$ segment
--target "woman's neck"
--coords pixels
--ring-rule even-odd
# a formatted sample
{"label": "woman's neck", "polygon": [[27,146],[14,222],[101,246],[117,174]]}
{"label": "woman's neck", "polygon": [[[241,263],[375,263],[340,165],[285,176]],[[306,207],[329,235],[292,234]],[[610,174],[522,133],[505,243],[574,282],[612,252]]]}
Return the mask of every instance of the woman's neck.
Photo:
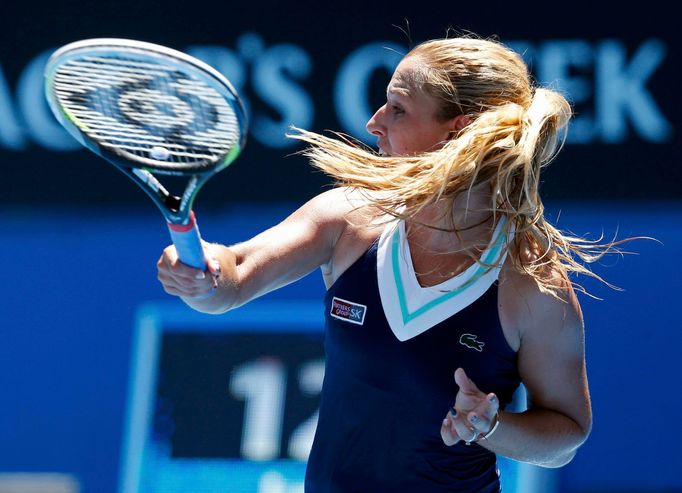
{"label": "woman's neck", "polygon": [[406,223],[409,238],[423,249],[435,253],[462,253],[475,254],[475,251],[487,246],[494,227],[491,209],[491,192],[489,183],[483,183],[463,192],[451,200],[442,200],[423,209],[412,219]]}

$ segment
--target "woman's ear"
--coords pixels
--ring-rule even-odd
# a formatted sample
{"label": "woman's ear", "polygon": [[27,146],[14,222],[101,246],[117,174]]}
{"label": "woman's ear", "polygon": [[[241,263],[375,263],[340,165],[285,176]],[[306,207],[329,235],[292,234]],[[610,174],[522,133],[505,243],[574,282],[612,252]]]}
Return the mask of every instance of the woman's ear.
{"label": "woman's ear", "polygon": [[462,130],[471,123],[472,119],[466,115],[459,115],[450,120],[451,128],[449,139],[456,138],[461,131]]}
{"label": "woman's ear", "polygon": [[452,124],[452,128],[455,133],[460,131],[470,124],[472,120],[469,116],[465,115],[459,115],[453,118]]}

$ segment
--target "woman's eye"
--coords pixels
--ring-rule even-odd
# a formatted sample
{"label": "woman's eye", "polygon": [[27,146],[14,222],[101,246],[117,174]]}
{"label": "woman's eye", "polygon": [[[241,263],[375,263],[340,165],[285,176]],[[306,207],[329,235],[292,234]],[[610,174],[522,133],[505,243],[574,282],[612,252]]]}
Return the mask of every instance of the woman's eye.
{"label": "woman's eye", "polygon": [[392,105],[392,111],[396,114],[400,114],[404,113],[404,111],[401,107],[396,105]]}

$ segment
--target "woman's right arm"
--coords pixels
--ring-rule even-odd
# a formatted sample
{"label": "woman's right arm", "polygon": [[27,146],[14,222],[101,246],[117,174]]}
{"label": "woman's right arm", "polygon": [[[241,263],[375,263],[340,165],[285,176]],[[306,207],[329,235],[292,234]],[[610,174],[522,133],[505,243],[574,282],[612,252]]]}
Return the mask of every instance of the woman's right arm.
{"label": "woman's right arm", "polygon": [[346,215],[353,208],[348,199],[345,189],[337,188],[316,196],[282,222],[247,241],[230,247],[214,244],[204,243],[205,254],[208,264],[207,272],[189,267],[179,261],[173,244],[166,248],[157,263],[159,280],[167,293],[181,297],[190,307],[205,313],[221,313],[244,304],[257,297],[297,280],[321,266],[330,265],[335,246],[347,226]]}

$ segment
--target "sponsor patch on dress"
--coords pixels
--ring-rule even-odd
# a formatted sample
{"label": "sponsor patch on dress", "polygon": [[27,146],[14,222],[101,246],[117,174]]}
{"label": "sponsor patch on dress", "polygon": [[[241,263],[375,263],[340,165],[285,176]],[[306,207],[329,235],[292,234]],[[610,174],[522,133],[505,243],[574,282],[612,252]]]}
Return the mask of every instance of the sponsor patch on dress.
{"label": "sponsor patch on dress", "polygon": [[362,325],[364,322],[367,306],[334,297],[332,300],[330,315],[335,318],[355,324]]}

